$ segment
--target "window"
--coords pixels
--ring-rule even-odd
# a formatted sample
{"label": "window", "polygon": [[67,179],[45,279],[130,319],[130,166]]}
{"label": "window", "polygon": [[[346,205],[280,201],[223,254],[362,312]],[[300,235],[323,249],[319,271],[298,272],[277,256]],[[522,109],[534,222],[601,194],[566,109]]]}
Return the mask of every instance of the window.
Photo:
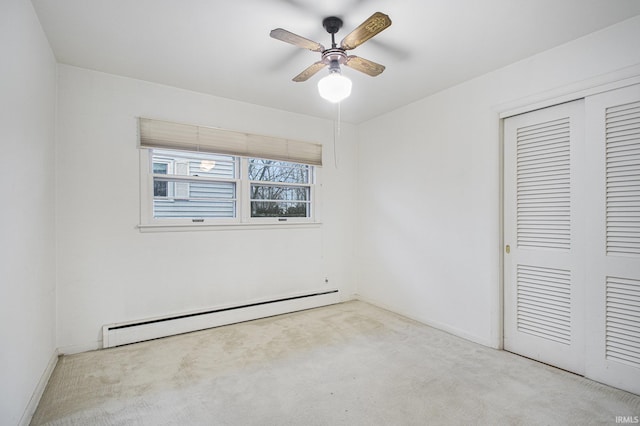
{"label": "window", "polygon": [[[141,200],[150,204],[150,222],[186,220],[195,223],[204,223],[206,219],[230,219],[235,222],[253,218],[279,218],[279,222],[290,218],[303,218],[310,221],[313,217],[312,201],[313,189],[313,166],[282,161],[226,155],[162,149],[148,149],[146,154],[149,173],[141,178],[154,190],[147,200]],[[248,205],[248,214],[242,215],[243,205]]]}
{"label": "window", "polygon": [[237,161],[235,157],[205,153],[193,153],[181,151],[152,149],[149,153],[152,165],[151,177],[153,184],[152,214],[154,219],[173,219],[234,218],[236,214]]}
{"label": "window", "polygon": [[311,217],[311,175],[313,171],[312,166],[279,161],[251,158],[248,162],[248,176],[250,184],[251,217]]}
{"label": "window", "polygon": [[144,149],[141,154],[147,167],[140,167],[143,172],[141,194],[147,194],[140,202],[147,204],[146,217],[142,218],[143,225],[166,225],[255,223],[312,222],[314,218],[315,169],[311,165],[260,158],[250,158],[210,153],[200,153],[163,149]]}
{"label": "window", "polygon": [[308,223],[317,221],[317,166],[322,165],[322,148],[319,144],[241,133],[226,130],[140,118],[139,123],[139,136],[141,184],[141,226],[190,226],[265,223]]}

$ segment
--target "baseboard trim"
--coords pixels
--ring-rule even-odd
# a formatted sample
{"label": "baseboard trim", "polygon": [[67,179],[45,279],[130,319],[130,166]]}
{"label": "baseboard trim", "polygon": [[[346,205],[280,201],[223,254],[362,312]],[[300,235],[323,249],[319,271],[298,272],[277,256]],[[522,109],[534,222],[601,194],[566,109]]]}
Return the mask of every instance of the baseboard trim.
{"label": "baseboard trim", "polygon": [[87,352],[102,349],[101,341],[97,341],[87,344],[70,345],[62,346],[58,348],[59,355],[71,355],[79,353]]}
{"label": "baseboard trim", "polygon": [[359,294],[355,297],[362,301],[405,317],[450,334],[487,347],[498,349],[498,347],[489,340],[466,332],[451,326],[414,315],[411,314],[402,309]]}
{"label": "baseboard trim", "polygon": [[57,349],[55,349],[32,395],[18,424],[21,426],[28,426],[30,423],[37,408],[41,398],[58,361],[59,353]]}

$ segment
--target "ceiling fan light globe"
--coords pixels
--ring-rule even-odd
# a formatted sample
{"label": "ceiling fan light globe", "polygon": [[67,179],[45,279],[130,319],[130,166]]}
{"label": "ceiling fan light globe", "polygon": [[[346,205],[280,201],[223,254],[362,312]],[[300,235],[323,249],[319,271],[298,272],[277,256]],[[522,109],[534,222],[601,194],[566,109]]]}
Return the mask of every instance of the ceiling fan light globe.
{"label": "ceiling fan light globe", "polygon": [[321,79],[318,83],[318,90],[321,97],[333,103],[337,103],[347,98],[351,94],[352,84],[350,79],[337,72],[331,72],[330,74]]}

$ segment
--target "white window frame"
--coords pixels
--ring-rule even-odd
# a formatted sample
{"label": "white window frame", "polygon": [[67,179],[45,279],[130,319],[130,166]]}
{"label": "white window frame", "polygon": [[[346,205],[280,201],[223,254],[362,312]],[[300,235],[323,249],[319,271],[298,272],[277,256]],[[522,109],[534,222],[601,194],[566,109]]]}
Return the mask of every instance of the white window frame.
{"label": "white window frame", "polygon": [[[320,191],[321,185],[319,181],[320,167],[310,165],[309,184],[282,184],[286,186],[302,186],[310,188],[310,200],[309,217],[251,217],[250,192],[252,183],[263,184],[269,184],[269,181],[248,181],[248,174],[249,157],[235,156],[239,163],[239,173],[236,179],[232,179],[236,185],[236,218],[189,218],[179,219],[155,218],[153,212],[154,188],[153,184],[154,178],[153,169],[152,148],[139,147],[140,175],[140,222],[138,226],[141,231],[171,231],[217,229],[227,229],[231,227],[247,228],[258,227],[276,227],[281,228],[297,226],[314,226],[320,224]],[[180,180],[181,176],[171,175],[171,179]],[[183,177],[190,180],[197,179],[196,176]]]}

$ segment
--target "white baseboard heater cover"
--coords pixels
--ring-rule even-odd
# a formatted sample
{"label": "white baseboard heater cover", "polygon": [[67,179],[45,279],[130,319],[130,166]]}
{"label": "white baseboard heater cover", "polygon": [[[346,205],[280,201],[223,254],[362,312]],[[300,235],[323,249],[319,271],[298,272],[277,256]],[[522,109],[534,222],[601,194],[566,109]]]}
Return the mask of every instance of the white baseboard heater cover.
{"label": "white baseboard heater cover", "polygon": [[339,291],[335,289],[316,293],[305,294],[270,300],[259,301],[241,305],[220,307],[207,310],[130,322],[116,323],[103,326],[103,348],[107,348],[190,332],[277,315],[333,304],[340,302]]}

